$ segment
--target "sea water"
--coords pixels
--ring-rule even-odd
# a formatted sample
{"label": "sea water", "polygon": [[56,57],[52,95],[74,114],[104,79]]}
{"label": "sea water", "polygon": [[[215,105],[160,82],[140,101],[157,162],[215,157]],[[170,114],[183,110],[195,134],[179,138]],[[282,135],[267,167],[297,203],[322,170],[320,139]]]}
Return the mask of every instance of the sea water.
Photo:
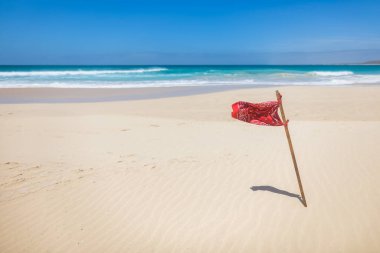
{"label": "sea water", "polygon": [[236,86],[241,85],[258,86],[283,85],[290,86],[294,85],[309,86],[315,85],[328,86],[354,85],[361,84],[380,84],[380,65],[311,65],[293,66],[283,65],[221,66],[217,66],[0,66],[0,88],[9,87],[41,87],[84,88],[121,88],[154,87],[202,86],[218,86],[223,85]]}

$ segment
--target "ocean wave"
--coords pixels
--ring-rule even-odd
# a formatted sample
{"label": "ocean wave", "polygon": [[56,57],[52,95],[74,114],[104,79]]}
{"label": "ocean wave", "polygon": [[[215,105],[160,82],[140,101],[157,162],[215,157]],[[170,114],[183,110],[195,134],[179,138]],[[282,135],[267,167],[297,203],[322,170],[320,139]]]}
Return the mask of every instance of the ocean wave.
{"label": "ocean wave", "polygon": [[133,81],[89,81],[85,82],[55,81],[50,82],[28,81],[24,82],[16,81],[6,81],[0,82],[0,88],[23,88],[27,87],[34,88],[113,88],[137,88],[160,87],[165,87],[204,86],[336,86],[362,84],[380,84],[380,75],[355,75],[351,77],[346,76],[342,77],[337,76],[326,79],[311,78],[306,80],[304,79],[297,80],[284,78],[275,80],[270,80],[263,78],[226,79],[185,79],[167,80]]}
{"label": "ocean wave", "polygon": [[353,75],[354,73],[350,71],[311,71],[313,72],[308,72],[309,74],[319,76],[342,76]]}
{"label": "ocean wave", "polygon": [[68,76],[79,75],[96,75],[119,74],[132,74],[136,73],[157,72],[169,70],[165,68],[160,68],[156,67],[158,68],[144,68],[125,70],[82,70],[58,71],[8,71],[0,72],[0,77],[17,77],[40,76],[65,76],[70,75]]}
{"label": "ocean wave", "polygon": [[318,85],[322,86],[335,85],[376,84],[380,84],[380,71],[369,74],[360,74],[356,71],[354,73],[345,69],[338,70],[334,69],[319,70],[311,71],[311,69],[305,71],[282,69],[284,70],[258,71],[252,73],[238,69],[236,71],[232,70],[220,70],[211,74],[209,70],[204,70],[196,68],[190,69],[169,67],[171,68],[149,66],[143,67],[136,66],[122,69],[116,67],[100,68],[67,69],[57,70],[57,68],[49,70],[48,68],[36,70],[14,69],[0,71],[0,87],[36,87],[69,88],[127,88],[152,87],[206,86],[224,85],[237,86],[247,85],[256,86],[274,86],[278,85],[295,86],[311,86]]}

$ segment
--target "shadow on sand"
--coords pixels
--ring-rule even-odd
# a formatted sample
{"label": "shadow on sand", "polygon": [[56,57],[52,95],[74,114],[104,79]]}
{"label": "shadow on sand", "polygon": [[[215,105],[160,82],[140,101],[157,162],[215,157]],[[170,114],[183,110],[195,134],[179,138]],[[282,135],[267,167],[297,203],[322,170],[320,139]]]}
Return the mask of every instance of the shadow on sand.
{"label": "shadow on sand", "polygon": [[290,197],[296,198],[303,204],[304,204],[302,199],[300,195],[288,192],[288,191],[281,190],[277,188],[270,186],[265,185],[263,186],[252,186],[250,189],[253,191],[269,191],[277,194],[284,195]]}

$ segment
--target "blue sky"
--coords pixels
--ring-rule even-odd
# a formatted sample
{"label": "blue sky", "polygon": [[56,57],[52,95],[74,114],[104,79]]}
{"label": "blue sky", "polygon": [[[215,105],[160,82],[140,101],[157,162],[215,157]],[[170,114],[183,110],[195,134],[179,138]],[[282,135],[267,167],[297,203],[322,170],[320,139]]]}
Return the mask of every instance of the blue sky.
{"label": "blue sky", "polygon": [[322,0],[318,1],[296,0],[255,0],[245,1],[201,0],[183,1],[156,0],[140,1],[118,0],[98,1],[68,0],[64,1],[44,0],[0,0],[0,64],[186,64],[308,64],[349,63],[380,59],[380,1]]}

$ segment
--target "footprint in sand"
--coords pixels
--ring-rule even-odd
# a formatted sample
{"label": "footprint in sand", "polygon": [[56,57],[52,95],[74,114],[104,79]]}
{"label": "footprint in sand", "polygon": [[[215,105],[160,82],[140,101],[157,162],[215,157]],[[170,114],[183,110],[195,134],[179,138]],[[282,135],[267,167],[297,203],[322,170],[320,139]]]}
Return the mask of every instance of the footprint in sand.
{"label": "footprint in sand", "polygon": [[16,175],[11,177],[12,178],[23,176],[23,173],[20,173]]}
{"label": "footprint in sand", "polygon": [[19,163],[15,162],[7,162],[3,164],[8,165],[7,167],[9,167],[7,169],[11,170],[19,167]]}

